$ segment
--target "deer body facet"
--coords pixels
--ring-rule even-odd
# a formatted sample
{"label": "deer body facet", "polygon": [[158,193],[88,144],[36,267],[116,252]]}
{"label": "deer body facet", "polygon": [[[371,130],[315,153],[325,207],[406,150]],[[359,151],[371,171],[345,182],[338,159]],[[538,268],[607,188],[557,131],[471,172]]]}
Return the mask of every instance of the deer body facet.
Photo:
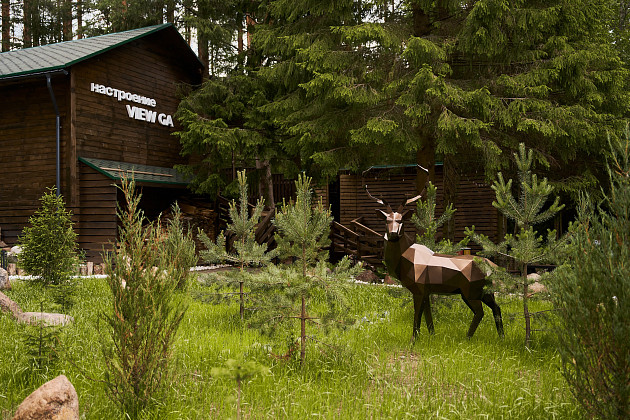
{"label": "deer body facet", "polygon": [[385,241],[384,260],[390,275],[398,279],[412,293],[414,302],[414,313],[413,334],[415,338],[419,329],[423,312],[429,332],[434,332],[429,296],[433,294],[459,294],[474,314],[467,336],[472,337],[484,315],[482,302],[492,309],[498,334],[503,337],[503,328],[501,312],[493,293],[483,290],[487,282],[486,276],[474,261],[474,257],[469,255],[453,256],[436,254],[426,246],[413,243],[403,233],[403,221],[411,214],[403,211],[403,206],[418,200],[419,196],[407,201],[395,212],[382,200],[377,201],[388,206],[387,211],[377,210],[386,221],[387,232],[384,237]]}

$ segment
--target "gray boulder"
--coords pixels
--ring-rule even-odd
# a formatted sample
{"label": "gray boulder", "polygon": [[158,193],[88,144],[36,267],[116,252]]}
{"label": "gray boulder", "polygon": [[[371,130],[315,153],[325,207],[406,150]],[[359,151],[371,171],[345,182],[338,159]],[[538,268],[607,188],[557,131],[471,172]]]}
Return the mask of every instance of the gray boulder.
{"label": "gray boulder", "polygon": [[37,419],[64,420],[79,420],[79,405],[77,393],[73,386],[65,375],[61,375],[44,384],[28,396],[19,406],[12,420],[33,420]]}
{"label": "gray boulder", "polygon": [[0,290],[10,290],[11,288],[8,271],[0,267]]}

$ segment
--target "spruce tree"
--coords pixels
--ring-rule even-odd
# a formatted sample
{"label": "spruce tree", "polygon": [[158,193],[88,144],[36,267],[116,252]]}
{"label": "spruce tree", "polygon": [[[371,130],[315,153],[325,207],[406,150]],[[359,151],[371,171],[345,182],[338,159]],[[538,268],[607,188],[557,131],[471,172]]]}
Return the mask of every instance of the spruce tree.
{"label": "spruce tree", "polygon": [[[326,273],[324,264],[310,276],[307,269],[318,263],[323,263],[327,258],[327,251],[322,250],[330,243],[329,235],[332,218],[330,210],[324,208],[321,199],[314,206],[312,199],[313,192],[310,185],[313,179],[301,173],[296,181],[296,201],[288,203],[284,202],[274,221],[277,230],[276,237],[280,257],[286,259],[293,259],[298,270],[287,269],[282,275],[279,285],[283,292],[277,296],[285,302],[275,305],[280,311],[279,317],[285,319],[295,318],[300,320],[300,361],[304,364],[306,353],[306,327],[307,321],[315,319],[327,319],[334,313],[339,313],[336,309],[344,301],[343,292],[331,285],[330,278]],[[328,289],[328,311],[320,316],[312,316],[307,313],[307,299],[318,289]],[[299,301],[299,308],[295,308],[294,303]],[[298,310],[299,314],[294,313]]]}
{"label": "spruce tree", "polygon": [[24,228],[20,241],[22,249],[18,259],[18,264],[28,273],[38,277],[38,281],[44,285],[60,285],[65,284],[73,273],[77,261],[77,236],[73,229],[72,217],[71,213],[65,209],[65,204],[62,196],[56,196],[54,188],[50,188],[41,198],[41,206],[29,219],[30,226]]}
{"label": "spruce tree", "polygon": [[518,154],[514,154],[515,162],[518,168],[519,184],[519,196],[515,197],[512,191],[512,180],[505,182],[500,171],[492,187],[495,192],[496,200],[492,204],[507,217],[515,222],[518,230],[516,234],[506,234],[503,241],[498,244],[492,243],[486,235],[474,233],[474,227],[466,229],[466,234],[483,247],[484,253],[495,256],[499,255],[506,256],[514,260],[520,272],[520,276],[514,279],[522,291],[523,312],[525,320],[525,344],[529,348],[531,337],[531,315],[528,308],[528,296],[529,280],[527,276],[527,270],[528,264],[545,262],[553,259],[553,254],[566,238],[557,241],[555,231],[548,231],[547,238],[538,235],[533,227],[548,220],[565,207],[557,196],[551,205],[545,207],[553,188],[546,179],[540,180],[532,173],[533,151],[526,149],[524,144],[520,144]]}
{"label": "spruce tree", "polygon": [[588,196],[584,196],[581,202],[578,221],[573,227],[570,250],[566,265],[562,269],[553,290],[553,296],[559,314],[558,341],[564,375],[574,395],[590,417],[606,419],[618,419],[630,417],[630,330],[630,246],[630,133],[626,128],[626,139],[619,141],[611,140],[612,154],[608,164],[611,187],[597,209]]}
{"label": "spruce tree", "polygon": [[606,13],[610,0],[542,1],[510,0],[369,2],[327,0],[318,2],[274,0],[265,4],[270,17],[254,32],[254,45],[268,61],[258,74],[276,85],[277,96],[262,108],[279,126],[285,151],[301,158],[302,166],[322,175],[335,175],[340,167],[358,170],[374,163],[408,162],[411,155],[432,173],[437,154],[482,161],[489,175],[507,164],[511,153],[521,141],[537,151],[536,157],[560,183],[559,188],[575,191],[586,184],[592,185],[599,170],[596,163],[604,150],[606,128],[619,128],[628,106],[626,83],[628,74],[612,45]]}

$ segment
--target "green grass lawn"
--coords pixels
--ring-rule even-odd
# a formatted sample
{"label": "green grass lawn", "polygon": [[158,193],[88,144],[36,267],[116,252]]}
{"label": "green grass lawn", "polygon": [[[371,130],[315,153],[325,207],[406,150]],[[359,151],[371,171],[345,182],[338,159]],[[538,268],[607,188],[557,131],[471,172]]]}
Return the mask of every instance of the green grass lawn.
{"label": "green grass lawn", "polygon": [[[485,307],[486,315],[473,339],[467,340],[466,333],[472,314],[459,298],[439,297],[433,308],[436,335],[430,336],[424,325],[415,344],[411,345],[412,306],[407,292],[380,286],[355,285],[352,309],[357,322],[354,326],[326,334],[315,325],[309,326],[308,335],[314,337],[307,350],[307,361],[302,367],[296,357],[285,360],[275,356],[286,352],[287,345],[271,345],[268,338],[244,326],[238,317],[238,304],[212,305],[193,299],[191,292],[185,295],[189,308],[181,325],[173,351],[173,374],[160,395],[154,395],[155,406],[145,414],[147,418],[220,418],[236,418],[235,382],[211,377],[211,368],[223,365],[229,358],[253,360],[271,368],[271,375],[252,378],[243,386],[243,418],[332,418],[336,419],[419,418],[549,419],[554,418],[573,419],[583,417],[560,374],[555,338],[544,322],[536,321],[532,348],[525,350],[522,308],[517,298],[498,296],[504,316],[506,338],[498,338],[490,310]],[[5,314],[0,315],[0,415],[9,420],[20,402],[37,387],[60,374],[65,374],[74,385],[79,396],[81,413],[87,420],[124,417],[107,397],[103,383],[102,344],[107,342],[108,332],[99,314],[109,309],[109,292],[103,279],[87,278],[79,280],[75,306],[69,312],[76,322],[60,331],[59,360],[41,371],[34,371],[20,339],[25,329]],[[40,288],[16,280],[8,295],[26,311],[38,311],[41,301],[50,302]],[[531,301],[531,311],[549,309],[551,305],[543,299]],[[204,287],[196,284],[193,291]]]}

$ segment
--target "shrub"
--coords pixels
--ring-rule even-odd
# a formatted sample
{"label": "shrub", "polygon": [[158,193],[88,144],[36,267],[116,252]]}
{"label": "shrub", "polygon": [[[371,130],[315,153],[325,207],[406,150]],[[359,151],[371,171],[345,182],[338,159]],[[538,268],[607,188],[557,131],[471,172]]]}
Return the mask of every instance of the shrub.
{"label": "shrub", "polygon": [[105,380],[109,397],[129,416],[135,417],[155,399],[155,394],[169,374],[168,365],[171,346],[185,310],[181,303],[176,301],[174,275],[169,261],[163,258],[166,239],[161,229],[147,223],[138,205],[141,197],[134,195],[134,182],[124,179],[121,187],[126,201],[126,209],[119,209],[120,226],[118,247],[115,252],[105,256],[107,281],[112,294],[112,311],[103,315],[109,328],[110,340],[102,345],[106,365]]}
{"label": "shrub", "polygon": [[182,290],[186,289],[188,281],[190,277],[190,268],[196,264],[197,260],[195,245],[191,232],[184,233],[182,221],[181,210],[176,202],[172,207],[172,217],[167,221],[166,237],[164,245],[162,258],[171,265],[173,275],[173,279],[177,289]]}
{"label": "shrub", "polygon": [[562,359],[563,373],[576,398],[591,416],[608,419],[630,418],[630,286],[630,212],[630,138],[614,147],[614,157],[609,171],[612,185],[611,191],[596,211],[587,197],[583,197],[578,224],[573,226],[572,246],[567,265],[561,270],[553,295],[560,313],[560,324],[558,330],[560,352]]}
{"label": "shrub", "polygon": [[29,220],[30,226],[24,228],[20,243],[22,250],[18,258],[19,265],[30,274],[38,277],[38,281],[45,285],[64,283],[71,275],[77,262],[77,245],[76,240],[77,236],[73,229],[70,212],[66,210],[62,196],[56,196],[52,187],[40,198],[41,206]]}

